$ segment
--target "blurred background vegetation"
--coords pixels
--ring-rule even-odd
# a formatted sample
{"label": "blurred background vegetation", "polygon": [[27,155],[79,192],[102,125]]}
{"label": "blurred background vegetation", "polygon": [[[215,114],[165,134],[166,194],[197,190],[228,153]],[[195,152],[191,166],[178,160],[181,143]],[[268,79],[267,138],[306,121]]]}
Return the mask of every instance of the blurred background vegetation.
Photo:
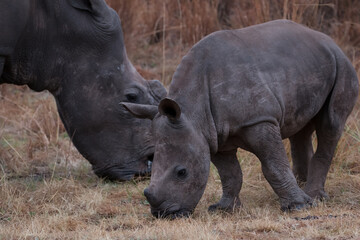
{"label": "blurred background vegetation", "polygon": [[168,84],[175,69],[181,58],[191,46],[207,35],[217,30],[242,28],[276,19],[289,19],[325,33],[332,37],[348,56],[358,71],[360,67],[360,0],[354,0],[165,0],[161,1],[139,0],[106,0],[118,13],[122,22],[123,31],[125,36],[125,41],[130,57],[145,78],[157,78]]}

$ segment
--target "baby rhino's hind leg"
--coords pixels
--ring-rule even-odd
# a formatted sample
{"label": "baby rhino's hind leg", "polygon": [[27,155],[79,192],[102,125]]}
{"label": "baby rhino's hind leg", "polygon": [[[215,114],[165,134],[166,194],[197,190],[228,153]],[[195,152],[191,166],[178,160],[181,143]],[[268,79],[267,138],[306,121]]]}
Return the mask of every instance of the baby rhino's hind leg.
{"label": "baby rhino's hind leg", "polygon": [[325,182],[327,174],[329,170],[336,147],[343,130],[344,124],[345,126],[346,115],[339,118],[335,121],[332,121],[328,116],[328,109],[325,108],[318,116],[316,128],[316,133],[318,141],[318,145],[315,153],[309,165],[307,182],[304,190],[307,194],[313,198],[323,199],[327,199],[329,198],[327,194],[324,189]]}
{"label": "baby rhino's hind leg", "polygon": [[358,80],[354,69],[349,61],[344,57],[339,57],[337,60],[337,77],[333,89],[321,110],[315,118],[315,125],[318,142],[318,147],[309,165],[307,182],[304,191],[310,196],[314,198],[326,199],[328,197],[324,189],[325,182],[336,147],[342,133],[347,118],[356,102],[358,94]]}
{"label": "baby rhino's hind leg", "polygon": [[334,153],[343,128],[343,125],[337,127],[333,126],[329,126],[324,125],[316,129],[316,132],[318,140],[318,146],[316,151],[309,165],[308,177],[306,185],[304,190],[307,194],[313,198],[324,199],[328,199],[328,196],[325,191],[324,188],[326,177],[329,170]]}
{"label": "baby rhino's hind leg", "polygon": [[265,177],[280,199],[281,209],[285,211],[299,209],[306,207],[312,204],[312,199],[300,189],[292,172],[290,166],[282,140],[279,126],[269,123],[260,123],[244,129],[242,135],[247,149],[255,154],[261,162],[263,172]]}
{"label": "baby rhino's hind leg", "polygon": [[293,136],[288,139],[290,139],[292,160],[293,165],[292,169],[295,176],[297,180],[299,185],[303,184],[307,181],[308,167],[312,158],[314,154],[312,143],[312,134],[315,130],[314,126],[312,122],[311,122]]}

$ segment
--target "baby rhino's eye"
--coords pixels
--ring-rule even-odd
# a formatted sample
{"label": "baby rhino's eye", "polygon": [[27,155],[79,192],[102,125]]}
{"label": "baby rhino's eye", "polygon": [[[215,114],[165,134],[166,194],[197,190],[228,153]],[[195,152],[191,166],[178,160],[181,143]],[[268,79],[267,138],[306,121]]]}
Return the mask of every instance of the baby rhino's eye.
{"label": "baby rhino's eye", "polygon": [[183,179],[187,176],[187,172],[186,168],[181,166],[177,166],[176,169],[176,174],[179,179]]}
{"label": "baby rhino's eye", "polygon": [[178,176],[181,177],[185,176],[186,174],[186,170],[184,169],[178,171]]}

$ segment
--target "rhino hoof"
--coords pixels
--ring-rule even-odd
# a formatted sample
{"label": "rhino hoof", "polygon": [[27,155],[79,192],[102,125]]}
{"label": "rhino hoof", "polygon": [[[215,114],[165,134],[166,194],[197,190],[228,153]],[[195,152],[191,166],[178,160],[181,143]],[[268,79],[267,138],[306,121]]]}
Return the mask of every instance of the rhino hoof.
{"label": "rhino hoof", "polygon": [[308,191],[305,190],[305,191],[308,195],[314,199],[320,200],[321,201],[325,201],[330,199],[328,195],[324,190]]}
{"label": "rhino hoof", "polygon": [[330,199],[330,198],[326,192],[324,190],[322,194],[321,192],[321,195],[318,197],[316,197],[322,201],[326,201]]}
{"label": "rhino hoof", "polygon": [[290,198],[285,198],[280,200],[281,206],[281,210],[285,212],[296,211],[297,211],[313,206],[313,199],[305,193],[302,191],[292,196],[294,197]]}
{"label": "rhino hoof", "polygon": [[301,209],[306,209],[310,207],[315,207],[316,205],[312,200],[311,198],[308,198],[303,202],[289,203],[291,204],[281,206],[281,210],[285,212],[298,211],[303,210]]}

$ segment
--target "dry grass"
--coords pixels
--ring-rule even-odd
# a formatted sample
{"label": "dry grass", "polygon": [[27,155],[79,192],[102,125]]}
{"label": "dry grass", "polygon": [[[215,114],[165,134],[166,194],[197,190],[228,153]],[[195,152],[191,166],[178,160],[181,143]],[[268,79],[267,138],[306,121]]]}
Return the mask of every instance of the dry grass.
{"label": "dry grass", "polygon": [[[149,212],[149,207],[142,192],[149,182],[107,183],[97,178],[91,171],[90,165],[77,153],[59,120],[54,101],[49,93],[35,93],[24,87],[1,85],[0,93],[0,239],[360,239],[360,99],[351,115],[337,149],[325,186],[332,199],[324,203],[319,202],[316,208],[290,213],[282,213],[276,196],[262,175],[259,161],[253,155],[243,151],[237,152],[244,174],[244,182],[241,194],[243,208],[232,214],[218,213],[210,215],[206,207],[220,199],[221,185],[216,171],[212,166],[207,189],[191,219],[180,219],[172,221],[154,219]],[[252,1],[206,0],[193,1],[189,0],[146,1],[142,0],[111,0],[111,5],[120,11],[129,57],[147,78],[158,78],[167,84],[181,59],[191,45],[217,29],[242,27],[278,18],[289,18],[325,32],[333,37],[350,58],[360,75],[360,2],[353,0],[256,0]],[[289,142],[285,141],[286,148],[289,153]],[[218,2],[221,6],[218,20]]]}

